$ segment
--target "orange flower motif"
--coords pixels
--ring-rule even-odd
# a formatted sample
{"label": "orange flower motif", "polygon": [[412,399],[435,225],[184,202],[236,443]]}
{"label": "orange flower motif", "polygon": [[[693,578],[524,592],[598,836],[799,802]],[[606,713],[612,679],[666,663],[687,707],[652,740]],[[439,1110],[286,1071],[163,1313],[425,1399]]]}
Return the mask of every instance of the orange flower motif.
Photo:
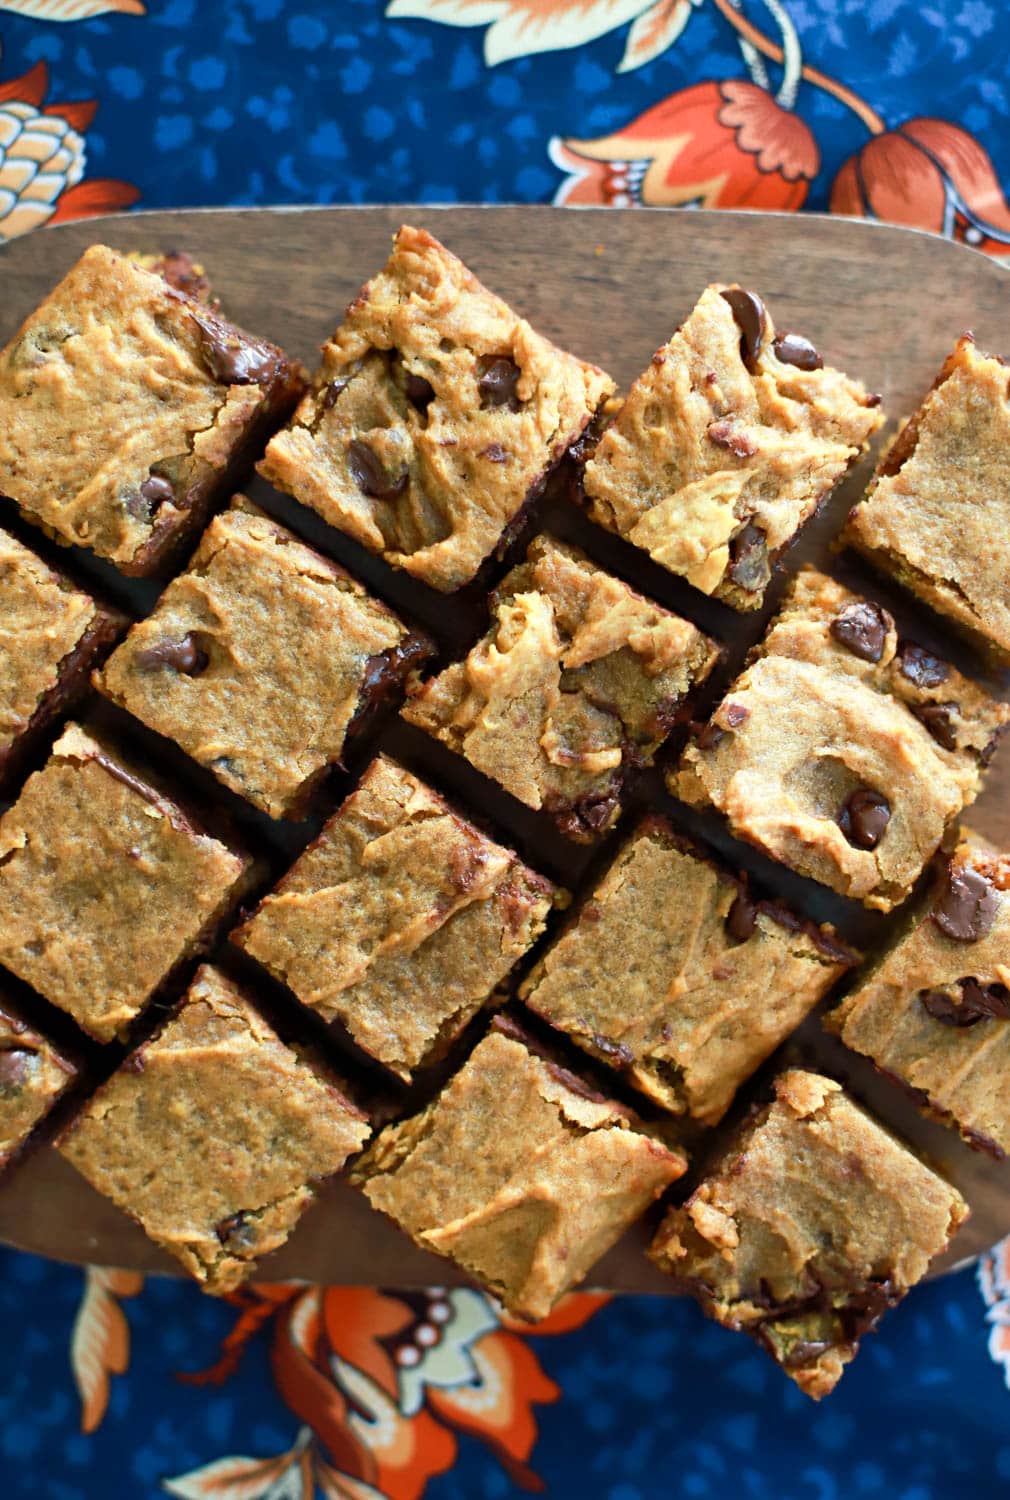
{"label": "orange flower motif", "polygon": [[229,1458],[165,1483],[170,1494],[224,1497],[240,1479],[255,1485],[295,1473],[309,1496],[312,1481],[337,1496],[378,1495],[391,1500],[420,1500],[431,1478],[453,1467],[459,1432],[479,1437],[492,1449],[516,1486],[530,1490],[543,1487],[527,1464],[538,1434],[534,1407],[557,1400],[561,1392],[543,1371],[526,1337],[565,1333],[583,1325],[609,1298],[591,1294],[572,1294],[548,1318],[532,1328],[510,1322],[487,1295],[469,1288],[389,1293],[374,1290],[261,1284],[229,1298],[241,1312],[214,1368],[181,1378],[192,1383],[221,1382],[233,1372],[249,1339],[268,1322],[273,1322],[272,1367],[279,1393],[304,1426],[292,1450],[271,1460]]}
{"label": "orange flower motif", "polygon": [[44,224],[89,217],[131,205],[140,196],[136,189],[121,181],[99,179],[83,181],[86,159],[84,135],[98,107],[94,100],[67,104],[43,104],[49,86],[46,64],[40,63],[23,76],[0,86],[0,244]]}
{"label": "orange flower motif", "polygon": [[799,209],[819,168],[819,148],[804,121],[777,103],[765,89],[744,80],[704,81],[673,95],[648,110],[615,134],[592,141],[554,138],[549,150],[556,166],[571,174],[554,197],[557,204],[590,204],[623,207],[633,204],[786,210]]}
{"label": "orange flower motif", "polygon": [[1010,254],[1010,211],[990,158],[982,146],[964,129],[942,120],[920,117],[870,139],[840,170],[831,189],[830,208],[834,213],[872,218],[929,230],[993,254]]}

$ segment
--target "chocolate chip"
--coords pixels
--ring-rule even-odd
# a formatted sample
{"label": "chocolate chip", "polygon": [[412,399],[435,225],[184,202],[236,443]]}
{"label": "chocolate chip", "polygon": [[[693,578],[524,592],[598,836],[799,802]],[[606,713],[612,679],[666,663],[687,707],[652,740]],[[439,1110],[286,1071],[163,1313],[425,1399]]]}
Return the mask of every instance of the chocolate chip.
{"label": "chocolate chip", "polygon": [[877,847],[890,821],[891,809],[887,799],[879,793],[867,788],[857,788],[847,799],[837,817],[837,822],[848,842],[857,848],[869,851]]}
{"label": "chocolate chip", "polygon": [[404,375],[404,392],[408,400],[418,411],[426,412],[427,408],[435,396],[434,388],[428,380],[423,377],[407,370]]}
{"label": "chocolate chip", "polygon": [[724,706],[723,716],[728,727],[735,728],[746,722],[750,715],[750,710],[741,703],[729,702]]}
{"label": "chocolate chip", "polygon": [[771,575],[765,533],[751,522],[747,522],[730,540],[729,546],[730,558],[728,573],[733,582],[748,592],[758,592],[767,584]]}
{"label": "chocolate chip", "polygon": [[594,1049],[613,1065],[620,1068],[630,1067],[634,1062],[634,1053],[627,1045],[602,1035],[594,1034],[591,1039]]}
{"label": "chocolate chip", "polygon": [[998,892],[984,875],[973,869],[948,867],[945,884],[931,912],[932,920],[947,937],[960,942],[974,942],[986,936],[991,929],[999,906]]}
{"label": "chocolate chip", "polygon": [[833,1343],[829,1340],[812,1340],[804,1339],[798,1341],[790,1347],[783,1360],[784,1368],[791,1369],[805,1366],[814,1362],[823,1354],[834,1347]]}
{"label": "chocolate chip", "polygon": [[951,1028],[966,1029],[977,1024],[986,1018],[986,1013],[971,1003],[961,1003],[957,998],[942,991],[923,991],[919,997],[923,1008],[930,1017],[939,1023]]}
{"label": "chocolate chip", "polygon": [[952,701],[943,703],[929,703],[916,706],[913,711],[935,741],[943,748],[952,751],[957,749],[957,729],[958,705]]}
{"label": "chocolate chip", "polygon": [[254,1228],[250,1226],[246,1214],[239,1212],[222,1221],[215,1226],[215,1234],[222,1245],[229,1248],[240,1249],[252,1248],[255,1240]]}
{"label": "chocolate chip", "polygon": [[856,1341],[876,1327],[887,1310],[901,1300],[901,1294],[888,1277],[878,1281],[873,1281],[851,1295],[846,1304],[839,1311],[846,1337],[850,1341]]}
{"label": "chocolate chip", "polygon": [[1010,1019],[1010,991],[1003,985],[997,982],[984,984],[974,977],[965,977],[959,981],[963,1006],[970,1007],[986,1018]]}
{"label": "chocolate chip", "polygon": [[755,933],[757,922],[757,906],[744,892],[740,892],[733,901],[726,919],[726,930],[735,943],[745,943]]}
{"label": "chocolate chip", "polygon": [[329,384],[322,396],[320,404],[323,411],[332,409],[339,397],[346,388],[349,382],[345,379],[336,379]]}
{"label": "chocolate chip", "polygon": [[699,728],[696,735],[696,744],[702,751],[708,751],[716,748],[726,736],[726,731],[713,721]]}
{"label": "chocolate chip", "polygon": [[758,447],[751,437],[728,420],[719,420],[709,424],[707,434],[711,442],[741,458],[747,458],[757,453]]}
{"label": "chocolate chip", "polygon": [[899,646],[898,655],[900,669],[902,673],[914,686],[925,689],[936,687],[946,680],[950,670],[948,664],[933,655],[912,641],[902,641]]}
{"label": "chocolate chip", "polygon": [[208,654],[198,645],[192,634],[188,634],[179,640],[163,640],[137,653],[134,659],[137,667],[146,671],[169,668],[189,677],[196,677],[203,673],[209,664]]}
{"label": "chocolate chip", "polygon": [[830,624],[830,633],[835,639],[860,659],[874,663],[879,662],[883,654],[887,635],[894,623],[889,613],[878,605],[867,601],[857,601],[845,607]]}
{"label": "chocolate chip", "polygon": [[347,463],[352,477],[360,490],[369,497],[385,500],[395,499],[404,491],[408,482],[408,473],[405,469],[395,480],[392,480],[371,447],[356,438],[350,443],[347,453]]}
{"label": "chocolate chip", "polygon": [[174,486],[166,477],[152,473],[140,486],[140,496],[150,507],[153,512],[163,504],[172,502],[176,499]]}
{"label": "chocolate chip", "polygon": [[480,456],[487,458],[491,462],[500,464],[509,462],[509,455],[501,445],[496,443],[492,443],[482,450]]}
{"label": "chocolate chip", "polygon": [[480,372],[478,386],[483,406],[494,408],[507,405],[513,410],[518,410],[520,405],[516,392],[521,373],[519,366],[508,356],[482,360],[479,365]]}
{"label": "chocolate chip", "polygon": [[0,1090],[16,1089],[26,1081],[31,1058],[35,1055],[32,1050],[18,1047],[10,1047],[0,1051]]}
{"label": "chocolate chip", "polygon": [[729,304],[741,334],[741,355],[748,369],[753,370],[761,350],[766,324],[765,310],[762,300],[754,293],[738,286],[721,291],[721,295]]}
{"label": "chocolate chip", "polygon": [[780,362],[792,365],[804,371],[813,371],[823,368],[823,359],[813,344],[802,335],[791,332],[782,332],[776,336],[773,342],[773,351]]}
{"label": "chocolate chip", "polygon": [[193,318],[199,331],[202,358],[214,380],[225,385],[270,384],[278,374],[278,352],[270,347],[248,341],[225,325],[212,324],[200,318]]}

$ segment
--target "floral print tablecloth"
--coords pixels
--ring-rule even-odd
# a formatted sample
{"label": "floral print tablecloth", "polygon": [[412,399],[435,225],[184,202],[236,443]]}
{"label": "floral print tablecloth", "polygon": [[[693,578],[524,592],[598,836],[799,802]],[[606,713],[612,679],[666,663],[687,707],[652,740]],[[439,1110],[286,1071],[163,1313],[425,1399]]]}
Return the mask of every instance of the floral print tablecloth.
{"label": "floral print tablecloth", "polygon": [[[130,207],[365,201],[525,201],[828,210],[926,227],[998,256],[1010,254],[1007,8],[997,0],[382,0],[0,0],[0,242],[53,223]],[[220,1500],[488,1500],[540,1489],[577,1500],[754,1497],[758,1500],[946,1500],[1010,1494],[1010,1249],[1004,1244],[973,1269],[922,1290],[888,1317],[830,1401],[816,1409],[751,1345],[705,1322],[689,1303],[575,1294],[536,1330],[514,1325],[478,1291],[401,1292],[262,1284],[219,1303],[180,1283],[97,1269],[86,1273],[0,1250],[0,1495],[5,1500],[139,1500],[166,1494]]]}

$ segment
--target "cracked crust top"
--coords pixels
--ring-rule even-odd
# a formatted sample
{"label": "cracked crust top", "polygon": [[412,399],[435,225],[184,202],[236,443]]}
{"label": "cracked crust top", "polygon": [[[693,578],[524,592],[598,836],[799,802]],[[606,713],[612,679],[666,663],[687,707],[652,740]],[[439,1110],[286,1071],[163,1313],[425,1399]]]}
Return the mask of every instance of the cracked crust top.
{"label": "cracked crust top", "polygon": [[564,1074],[511,1035],[492,1030],[435,1101],[420,1114],[381,1132],[353,1172],[372,1204],[392,1218],[422,1247],[448,1256],[497,1295],[512,1314],[531,1319],[546,1317],[557,1298],[577,1284],[620,1235],[685,1170],[685,1158],[630,1125],[626,1113],[612,1102],[574,1090]]}
{"label": "cracked crust top", "polygon": [[611,825],[619,814],[622,785],[631,770],[649,761],[674,724],[688,692],[706,677],[719,655],[714,645],[693,625],[638,594],[576,550],[546,535],[533,540],[524,563],[512,569],[492,595],[492,627],[465,659],[413,689],[403,717],[437,737],[528,806],[549,811],[567,836],[586,842]]}
{"label": "cracked crust top", "polygon": [[682,1207],[671,1209],[651,1246],[650,1257],[695,1296],[718,1323],[753,1334],[806,1393],[817,1399],[831,1391],[856,1352],[862,1335],[925,1274],[931,1259],[943,1249],[969,1212],[958,1192],[847,1097],[837,1083],[815,1074],[794,1069],[776,1079],[775,1101],[745,1127],[738,1140]]}
{"label": "cracked crust top", "polygon": [[157,1244],[177,1257],[206,1290],[220,1294],[232,1291],[255,1270],[257,1259],[283,1244],[313,1196],[311,1183],[337,1172],[370,1135],[368,1122],[330,1081],[281,1041],[239,990],[218,969],[202,967],[177,1010],[155,1038],[143,1045],[93,1097],[60,1143],[61,1153],[99,1190],[137,1221]]}
{"label": "cracked crust top", "polygon": [[403,226],[396,235],[390,260],[349,305],[344,322],[323,349],[322,365],[288,428],[271,440],[259,472],[365,546],[439,590],[453,591],[470,581],[529,498],[615,387],[607,375],[553,345],[478,281],[462,262],[424,230]]}
{"label": "cracked crust top", "polygon": [[584,467],[584,492],[593,518],[649,553],[658,563],[738,609],[759,608],[770,573],[770,559],[789,542],[825,496],[865,448],[883,419],[875,401],[860,383],[823,364],[810,342],[795,334],[778,335],[760,298],[740,287],[707,287],[692,313],[633,385],[623,406]]}
{"label": "cracked crust top", "polygon": [[435,1060],[542,932],[556,893],[552,885],[453,811],[441,797],[398,764],[380,755],[314,843],[233,939],[327,1020],[339,1019],[363,1049],[405,1079],[417,1065]]}
{"label": "cracked crust top", "polygon": [[165,532],[185,526],[194,488],[221,474],[274,389],[293,387],[297,374],[281,351],[234,328],[214,310],[176,291],[159,275],[100,245],[91,247],[27,321],[0,356],[0,490],[61,541],[83,545],[127,570],[141,569],[144,552]]}
{"label": "cracked crust top", "polygon": [[[746,886],[684,843],[664,819],[650,817],[628,840],[564,933],[525,981],[519,994],[531,1008],[602,1061],[623,1070],[634,1085],[663,1107],[713,1125],[722,1117],[738,1087],[800,1022],[856,957],[838,943],[831,928],[808,927],[781,907],[750,900]],[[614,954],[626,955],[623,963],[615,968]]]}
{"label": "cracked crust top", "polygon": [[1010,1153],[1010,857],[965,842],[945,864],[935,884],[900,937],[824,1023],[855,1051],[868,1055],[877,1066],[914,1090],[927,1111],[959,1129],[968,1142],[998,1155]]}
{"label": "cracked crust top", "polygon": [[903,900],[947,832],[980,789],[981,774],[1010,711],[950,666],[899,637],[889,613],[810,568],[797,575],[765,638],[707,726],[686,751],[669,785],[688,802],[710,802],[727,817],[732,829],[790,867],[872,907],[887,911]]}
{"label": "cracked crust top", "polygon": [[1010,658],[1010,594],[1007,589],[1005,558],[992,541],[1010,528],[1010,370],[1002,359],[979,353],[970,334],[963,336],[945,362],[929,395],[884,455],[863,501],[851,511],[844,537],[929,604],[959,624],[1005,660]]}
{"label": "cracked crust top", "polygon": [[154,989],[244,887],[250,861],[194,826],[168,798],[151,788],[79,726],[71,723],[58,740],[46,765],[29,778],[17,802],[0,820],[0,961],[101,1041],[111,1040],[139,1011]]}
{"label": "cracked crust top", "polygon": [[169,737],[228,786],[276,818],[291,814],[326,767],[341,758],[354,717],[387,675],[394,681],[425,656],[425,643],[349,575],[243,500],[210,524],[186,572],[169,584],[151,615],[136,625],[96,679],[97,687],[152,728]]}

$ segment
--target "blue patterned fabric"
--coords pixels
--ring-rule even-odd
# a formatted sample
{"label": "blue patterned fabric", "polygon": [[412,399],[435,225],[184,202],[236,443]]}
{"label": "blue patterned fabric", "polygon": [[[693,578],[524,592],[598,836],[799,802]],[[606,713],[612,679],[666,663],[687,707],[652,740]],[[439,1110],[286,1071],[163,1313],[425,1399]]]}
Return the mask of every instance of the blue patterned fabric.
{"label": "blue patterned fabric", "polygon": [[[398,201],[505,201],[827,208],[921,225],[1003,255],[1009,252],[1010,78],[1005,12],[994,0],[406,0],[230,0],[0,0],[0,242],[51,223],[123,207]],[[235,1500],[491,1500],[540,1487],[573,1500],[659,1500],[737,1495],[763,1500],[947,1500],[1010,1494],[1010,1249],[1001,1246],[979,1267],[923,1289],[887,1318],[829,1401],[815,1408],[748,1342],[708,1324],[685,1302],[574,1297],[537,1331],[514,1327],[479,1293],[385,1294],[328,1288],[258,1287],[220,1304],[182,1283],[62,1267],[0,1251],[0,1495],[5,1500],[135,1500],[167,1494]]]}

